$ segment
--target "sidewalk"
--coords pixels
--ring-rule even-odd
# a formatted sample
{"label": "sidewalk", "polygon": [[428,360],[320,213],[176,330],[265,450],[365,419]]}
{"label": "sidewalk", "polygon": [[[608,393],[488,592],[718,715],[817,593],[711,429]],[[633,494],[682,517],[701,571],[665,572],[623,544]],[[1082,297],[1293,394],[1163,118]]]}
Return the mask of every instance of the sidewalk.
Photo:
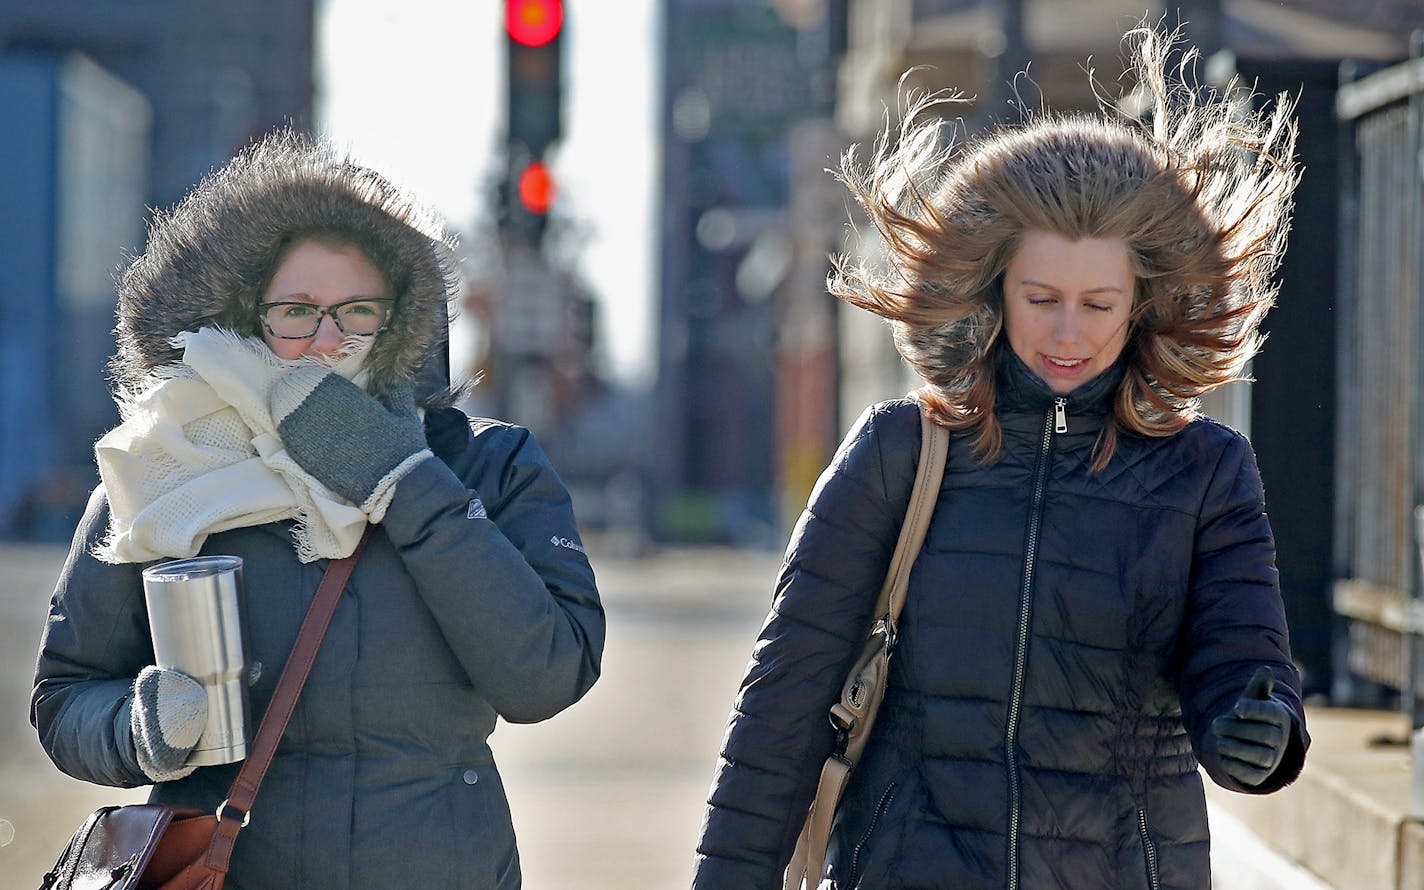
{"label": "sidewalk", "polygon": [[609,617],[603,676],[586,699],[548,723],[526,726],[502,724],[490,739],[510,796],[527,890],[672,890],[689,885],[703,808],[729,710],[769,603],[781,554],[713,548],[660,550],[636,561],[595,558],[594,565]]}

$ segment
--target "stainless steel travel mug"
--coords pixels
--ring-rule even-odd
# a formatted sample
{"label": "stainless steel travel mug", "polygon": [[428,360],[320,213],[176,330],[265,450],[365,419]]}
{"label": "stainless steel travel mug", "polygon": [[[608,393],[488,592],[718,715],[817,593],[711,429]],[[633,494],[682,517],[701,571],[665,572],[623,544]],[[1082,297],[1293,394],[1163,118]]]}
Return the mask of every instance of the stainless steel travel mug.
{"label": "stainless steel travel mug", "polygon": [[250,738],[247,669],[240,624],[239,601],[242,589],[242,559],[232,556],[204,556],[161,563],[143,570],[142,578],[157,666],[179,670],[197,679],[207,691],[208,715],[204,730],[187,764],[202,766],[234,762],[246,758]]}

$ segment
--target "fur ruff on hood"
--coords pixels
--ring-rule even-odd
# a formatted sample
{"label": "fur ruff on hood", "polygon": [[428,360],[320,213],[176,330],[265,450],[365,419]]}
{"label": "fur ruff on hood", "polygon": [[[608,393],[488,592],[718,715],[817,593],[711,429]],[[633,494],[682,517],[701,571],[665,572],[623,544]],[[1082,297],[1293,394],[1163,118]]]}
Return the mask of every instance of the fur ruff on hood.
{"label": "fur ruff on hood", "polygon": [[332,146],[290,130],[277,130],[204,179],[171,212],[154,214],[145,251],[120,275],[116,353],[110,365],[119,392],[135,389],[148,373],[181,357],[171,341],[179,334],[212,325],[259,338],[262,333],[256,307],[284,249],[307,235],[350,243],[366,254],[387,278],[397,299],[392,321],[372,344],[367,365],[372,393],[385,397],[396,379],[414,379],[418,368],[443,345],[447,331],[447,306],[458,285],[452,238],[436,216],[378,173],[339,154]]}

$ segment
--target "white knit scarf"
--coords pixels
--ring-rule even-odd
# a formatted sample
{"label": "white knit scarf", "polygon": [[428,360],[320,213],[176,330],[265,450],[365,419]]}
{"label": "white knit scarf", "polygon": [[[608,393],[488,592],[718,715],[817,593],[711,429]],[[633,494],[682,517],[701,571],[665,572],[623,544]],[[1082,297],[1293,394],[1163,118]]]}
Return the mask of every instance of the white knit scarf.
{"label": "white knit scarf", "polygon": [[[380,522],[390,501],[390,492],[367,513],[332,492],[307,473],[287,454],[268,409],[268,393],[274,382],[290,370],[310,365],[315,359],[284,360],[275,355],[262,340],[217,328],[205,328],[174,337],[174,346],[184,350],[180,362],[154,370],[139,388],[117,398],[122,423],[96,442],[96,458],[111,512],[108,534],[95,550],[97,558],[115,564],[195,556],[208,535],[229,529],[294,518],[293,544],[301,562],[346,557],[353,551],[368,521]],[[344,356],[328,367],[364,387],[365,342],[351,337]]]}

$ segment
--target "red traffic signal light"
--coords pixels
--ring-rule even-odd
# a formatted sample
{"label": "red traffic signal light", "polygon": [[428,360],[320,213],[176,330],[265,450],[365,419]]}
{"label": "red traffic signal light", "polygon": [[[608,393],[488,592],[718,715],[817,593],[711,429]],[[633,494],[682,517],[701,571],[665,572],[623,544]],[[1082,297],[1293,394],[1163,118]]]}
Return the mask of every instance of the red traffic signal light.
{"label": "red traffic signal light", "polygon": [[555,184],[551,173],[546,164],[537,159],[527,164],[519,175],[517,183],[517,192],[520,203],[528,213],[543,216],[549,212],[556,194]]}
{"label": "red traffic signal light", "polygon": [[535,47],[547,45],[558,36],[563,24],[563,3],[559,0],[506,0],[506,28],[511,39],[521,45]]}
{"label": "red traffic signal light", "polygon": [[533,158],[543,157],[549,145],[561,136],[562,110],[561,61],[565,10],[560,0],[506,0],[507,121],[507,139],[510,144],[520,146]]}

